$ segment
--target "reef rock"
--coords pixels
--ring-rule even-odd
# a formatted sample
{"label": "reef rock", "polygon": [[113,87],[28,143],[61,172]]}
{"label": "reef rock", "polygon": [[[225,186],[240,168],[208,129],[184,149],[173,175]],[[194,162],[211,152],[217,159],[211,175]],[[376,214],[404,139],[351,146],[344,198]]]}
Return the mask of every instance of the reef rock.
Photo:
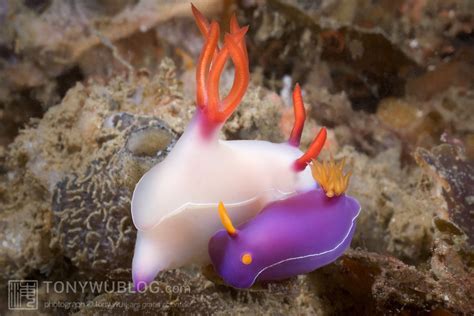
{"label": "reef rock", "polygon": [[434,148],[430,151],[419,147],[415,153],[416,160],[420,165],[433,179],[437,186],[442,188],[443,194],[448,204],[448,215],[449,219],[459,226],[468,237],[470,244],[474,246],[474,162],[466,159],[461,147],[449,144],[444,144]]}
{"label": "reef rock", "polygon": [[353,161],[353,174],[348,191],[350,195],[357,197],[362,209],[358,221],[358,226],[351,246],[378,253],[389,253],[408,263],[420,263],[427,259],[431,251],[433,239],[432,225],[431,221],[436,212],[447,208],[443,197],[432,194],[431,188],[423,186],[423,178],[419,170],[402,169],[400,162],[401,146],[398,146],[380,153],[372,159],[365,155],[355,152],[351,147],[346,147],[338,155],[347,157]]}
{"label": "reef rock", "polygon": [[[468,146],[470,137],[474,134],[474,111],[471,110],[474,106],[474,94],[470,91],[466,91],[462,89],[453,87],[443,92],[438,93],[435,97],[424,101],[413,97],[399,98],[386,98],[379,103],[376,115],[381,125],[396,135],[402,142],[404,146],[404,152],[411,153],[418,147],[430,148],[438,144],[441,136],[458,140],[454,142],[464,143],[467,151],[467,156],[473,158],[474,156]],[[426,85],[431,86],[427,82]]]}
{"label": "reef rock", "polygon": [[57,252],[49,247],[52,226],[49,203],[44,198],[48,194],[29,172],[15,171],[20,174],[11,173],[10,176],[16,177],[11,181],[5,181],[0,184],[0,237],[2,241],[0,247],[0,264],[2,268],[0,274],[0,288],[6,285],[6,280],[17,279],[22,279],[34,270],[38,270],[44,273],[48,273],[53,265]]}
{"label": "reef rock", "polygon": [[176,136],[162,121],[148,117],[138,117],[124,113],[113,115],[105,120],[106,129],[115,129],[110,134],[82,172],[78,170],[70,173],[57,184],[54,191],[52,207],[54,222],[54,234],[65,256],[71,259],[74,265],[91,274],[105,276],[110,273],[125,271],[130,268],[136,236],[136,231],[132,224],[130,209],[130,200],[135,185],[144,172],[163,159],[175,143]]}
{"label": "reef rock", "polygon": [[[130,78],[119,77],[104,85],[89,83],[85,85],[79,84],[69,92],[60,104],[49,109],[41,120],[33,120],[1,156],[0,210],[4,241],[0,246],[1,259],[3,266],[1,278],[7,279],[24,277],[36,269],[48,275],[52,266],[64,256],[70,258],[80,271],[91,271],[92,266],[103,274],[98,263],[109,258],[113,252],[113,246],[120,246],[116,254],[125,255],[127,242],[133,245],[134,235],[130,220],[128,203],[133,187],[143,173],[157,161],[162,158],[184,127],[192,113],[193,106],[182,99],[174,73],[173,65],[165,59],[158,75],[152,78],[142,73]],[[125,259],[116,261],[115,266],[129,267],[129,253]],[[96,244],[105,242],[112,247],[106,252]],[[87,227],[101,234],[87,234]],[[95,217],[99,213],[105,217]]]}
{"label": "reef rock", "polygon": [[454,314],[469,315],[474,312],[474,280],[473,276],[474,258],[474,251],[466,244],[466,238],[460,229],[451,222],[435,217],[433,221],[434,239],[434,247],[431,259],[418,268],[406,264],[393,257],[359,250],[350,250],[337,262],[311,273],[315,291],[327,305],[327,312],[338,314],[352,313],[363,314],[397,314],[404,313],[413,314],[426,313],[448,315]]}
{"label": "reef rock", "polygon": [[192,271],[172,270],[161,273],[157,280],[151,285],[149,291],[142,293],[112,293],[100,295],[87,305],[91,307],[82,308],[79,312],[80,315],[94,315],[98,314],[113,315],[126,311],[127,313],[148,314],[164,313],[175,314],[225,314],[230,312],[237,313],[265,314],[269,311],[287,315],[316,314],[321,313],[320,306],[310,292],[306,278],[294,279],[281,283],[269,284],[247,290],[239,290],[224,286],[214,284]]}
{"label": "reef rock", "polygon": [[[398,47],[381,30],[364,28],[335,20],[322,19],[317,16],[320,2],[310,2],[287,0],[273,0],[269,1],[242,1],[241,21],[252,26],[249,30],[250,64],[262,67],[265,76],[271,78],[281,78],[285,75],[290,75],[294,80],[304,83],[311,74],[326,65],[330,68],[331,86],[334,92],[345,91],[355,108],[373,111],[378,101],[385,96],[402,95],[408,72],[418,69],[417,63]],[[355,7],[344,0],[346,8]]]}

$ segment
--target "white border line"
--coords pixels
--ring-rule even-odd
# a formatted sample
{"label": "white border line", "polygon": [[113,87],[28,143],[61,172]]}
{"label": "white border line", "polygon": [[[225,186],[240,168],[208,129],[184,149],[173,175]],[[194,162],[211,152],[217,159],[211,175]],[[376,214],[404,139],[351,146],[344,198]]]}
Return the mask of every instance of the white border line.
{"label": "white border line", "polygon": [[280,261],[276,263],[270,265],[264,268],[257,273],[252,282],[250,286],[252,286],[256,281],[259,275],[268,269],[288,261],[302,259],[310,257],[322,255],[333,251],[336,249],[345,242],[349,235],[354,225],[355,218],[356,219],[359,215],[361,210],[360,206],[357,214],[353,217],[351,226],[346,235],[340,243],[333,248],[329,250],[319,253],[306,255],[297,257],[289,258]]}

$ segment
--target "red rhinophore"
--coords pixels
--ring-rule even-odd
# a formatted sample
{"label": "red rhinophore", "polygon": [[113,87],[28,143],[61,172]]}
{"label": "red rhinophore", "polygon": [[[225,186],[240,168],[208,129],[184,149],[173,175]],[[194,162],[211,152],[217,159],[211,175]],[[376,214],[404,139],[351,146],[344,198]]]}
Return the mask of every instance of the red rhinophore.
{"label": "red rhinophore", "polygon": [[290,135],[289,141],[288,141],[290,145],[297,147],[299,146],[304,124],[306,118],[304,105],[303,101],[300,87],[298,83],[297,83],[293,92],[293,103],[295,119],[294,125]]}
{"label": "red rhinophore", "polygon": [[294,162],[294,167],[295,171],[301,171],[305,169],[307,165],[312,159],[316,159],[325,143],[327,136],[327,130],[323,127],[315,138],[312,142],[307,151],[299,158]]}
{"label": "red rhinophore", "polygon": [[[208,132],[227,120],[241,101],[246,91],[248,85],[249,79],[248,56],[245,43],[245,37],[248,27],[240,27],[235,16],[232,16],[230,23],[230,34],[226,34],[224,38],[224,44],[220,50],[218,46],[218,40],[220,32],[219,25],[214,21],[209,24],[203,15],[192,4],[192,9],[197,25],[205,39],[205,43],[198,62],[196,72],[196,82],[197,86],[196,99],[196,104],[201,112],[203,118],[199,124],[210,125],[205,128]],[[225,98],[221,99],[219,93],[219,80],[225,65],[229,57],[235,65],[234,81],[231,90]]]}

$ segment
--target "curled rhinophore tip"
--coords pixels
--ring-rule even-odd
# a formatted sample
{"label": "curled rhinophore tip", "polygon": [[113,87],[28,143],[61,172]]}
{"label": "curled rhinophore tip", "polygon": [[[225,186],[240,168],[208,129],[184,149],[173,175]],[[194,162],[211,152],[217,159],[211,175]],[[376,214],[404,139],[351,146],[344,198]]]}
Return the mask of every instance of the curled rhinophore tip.
{"label": "curled rhinophore tip", "polygon": [[221,221],[224,227],[231,236],[232,236],[236,235],[237,231],[233,225],[232,222],[222,201],[220,201],[218,206],[218,210]]}
{"label": "curled rhinophore tip", "polygon": [[338,162],[335,162],[332,156],[329,161],[324,161],[321,163],[314,159],[312,161],[312,174],[314,179],[318,182],[325,192],[328,197],[338,196],[344,193],[347,189],[352,172],[350,171],[344,174],[345,158]]}

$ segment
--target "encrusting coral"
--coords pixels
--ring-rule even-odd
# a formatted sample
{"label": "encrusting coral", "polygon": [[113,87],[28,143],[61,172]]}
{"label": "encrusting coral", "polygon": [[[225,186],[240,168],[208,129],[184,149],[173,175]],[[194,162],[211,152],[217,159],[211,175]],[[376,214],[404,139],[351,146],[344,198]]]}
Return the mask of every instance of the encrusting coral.
{"label": "encrusting coral", "polygon": [[[2,278],[23,278],[36,269],[47,273],[62,254],[71,258],[80,270],[91,270],[95,261],[106,260],[110,253],[103,253],[93,258],[81,257],[73,250],[78,250],[77,245],[87,245],[80,250],[86,253],[93,253],[97,241],[91,233],[87,240],[84,223],[89,218],[92,230],[105,228],[107,224],[88,216],[98,210],[98,199],[109,199],[110,203],[117,204],[115,210],[122,213],[108,223],[108,234],[101,236],[108,242],[134,242],[134,235],[127,230],[125,217],[129,216],[129,207],[125,196],[148,167],[166,155],[166,147],[172,144],[176,136],[174,131],[180,132],[189,108],[178,93],[172,64],[165,61],[158,76],[152,78],[142,75],[128,81],[123,78],[118,78],[104,86],[92,84],[78,85],[70,91],[61,104],[51,108],[41,121],[32,121],[29,127],[22,131],[5,155],[5,169],[9,176],[0,188],[2,194],[1,209],[6,225],[4,241],[0,248],[4,268]],[[76,221],[68,222],[67,230],[61,230],[59,214],[63,217],[77,216]],[[157,112],[167,123],[150,116]],[[162,153],[156,156],[154,150],[162,148]],[[179,110],[173,110],[176,103],[180,104]],[[155,103],[164,104],[156,110]],[[98,275],[103,275],[103,271],[97,269]],[[117,266],[121,265],[122,260],[117,260]],[[113,174],[112,169],[121,171]],[[81,212],[86,205],[88,210]],[[115,208],[109,203],[111,211]],[[17,252],[10,249],[22,249]],[[97,196],[100,190],[103,195]]]}
{"label": "encrusting coral", "polygon": [[161,120],[121,113],[108,118],[103,122],[116,130],[115,138],[104,143],[91,159],[90,163],[83,173],[71,173],[58,183],[54,191],[52,207],[54,216],[54,232],[65,255],[71,259],[73,264],[83,270],[88,270],[97,275],[126,271],[123,263],[131,261],[136,232],[133,228],[130,213],[130,197],[134,185],[142,174],[152,165],[162,160],[173,146],[177,137]]}

